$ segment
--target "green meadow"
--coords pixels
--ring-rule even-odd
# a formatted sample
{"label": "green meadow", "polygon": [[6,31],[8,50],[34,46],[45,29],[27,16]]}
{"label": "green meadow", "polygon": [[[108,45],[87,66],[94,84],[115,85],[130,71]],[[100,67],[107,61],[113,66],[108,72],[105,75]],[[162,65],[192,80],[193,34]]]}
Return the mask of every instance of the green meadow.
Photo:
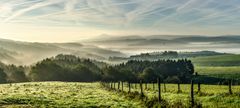
{"label": "green meadow", "polygon": [[199,66],[215,66],[213,67],[218,66],[218,67],[221,66],[240,66],[240,55],[236,55],[228,54],[230,55],[226,55],[210,56],[200,57],[190,58],[194,64],[194,65]]}
{"label": "green meadow", "polygon": [[240,55],[221,55],[219,56],[212,56],[202,57],[190,58],[195,66],[195,72],[197,72],[201,75],[205,75],[213,77],[222,78],[226,78],[239,79],[240,77]]}
{"label": "green meadow", "polygon": [[[240,107],[240,86],[232,86],[232,90],[233,94],[229,94],[229,91],[228,86],[224,85],[208,85],[202,84],[201,87],[200,92],[198,92],[198,85],[194,83],[194,94],[195,102],[205,108],[220,108],[218,107],[224,108],[228,107],[229,108],[236,108]],[[178,85],[176,84],[165,84],[165,88],[163,83],[162,85],[161,83],[161,95],[163,100],[167,103],[167,107],[174,107],[172,108],[178,107],[182,108],[183,107],[185,108],[190,107],[190,84],[180,84],[180,91],[178,91]],[[155,84],[147,84],[147,88],[145,84],[143,84],[143,91],[144,95],[149,99],[146,101],[156,99],[158,95],[158,90],[156,82]],[[140,85],[138,84],[132,84],[131,88],[131,92],[136,92],[140,93]],[[128,86],[126,82],[124,86],[124,91],[128,93]],[[162,106],[160,105],[154,105],[160,107]],[[117,85],[117,83],[114,84]]]}
{"label": "green meadow", "polygon": [[[148,106],[145,101],[152,100],[158,96],[157,84],[154,84],[154,89],[152,84],[148,84],[147,88],[143,84],[143,91],[146,96],[148,100],[143,101],[138,98],[133,98],[133,96],[129,99],[128,92],[127,83],[124,84],[124,89],[125,93],[119,90],[109,90],[100,85],[98,82],[92,83],[58,82],[32,82],[28,83],[0,84],[0,103],[1,107],[10,108],[30,108],[39,107],[43,108],[48,107],[70,107],[93,108],[147,108]],[[224,107],[235,108],[240,107],[240,86],[232,86],[233,95],[228,94],[228,86],[210,85],[201,85],[201,92],[197,94],[197,85],[194,85],[195,96],[195,100],[204,107]],[[177,104],[183,107],[189,107],[189,102],[190,84],[181,84],[180,87],[181,92],[178,92],[177,84],[166,84],[166,91],[164,88],[162,83],[162,98],[170,105],[174,106]],[[131,93],[140,92],[139,84],[131,86]],[[116,87],[117,89],[117,83],[115,83]]]}
{"label": "green meadow", "polygon": [[99,83],[76,83],[54,82],[35,82],[33,83],[29,83],[5,84],[1,84],[0,87],[0,107],[13,108],[13,107],[22,108],[22,107],[31,108],[42,107],[40,108],[51,107],[49,108],[56,107],[73,107],[94,108],[98,107],[103,108],[107,108],[111,107],[116,108],[122,107],[124,108],[129,107],[134,108],[138,108],[143,106],[140,101],[124,99],[126,98],[122,95],[117,94],[113,92],[110,92],[102,88]]}
{"label": "green meadow", "polygon": [[198,67],[195,67],[196,72],[197,72],[202,75],[204,75],[220,78],[227,78],[236,79],[240,79],[240,66],[226,66],[228,67],[224,66],[220,67],[220,66],[215,67],[213,66],[202,66]]}

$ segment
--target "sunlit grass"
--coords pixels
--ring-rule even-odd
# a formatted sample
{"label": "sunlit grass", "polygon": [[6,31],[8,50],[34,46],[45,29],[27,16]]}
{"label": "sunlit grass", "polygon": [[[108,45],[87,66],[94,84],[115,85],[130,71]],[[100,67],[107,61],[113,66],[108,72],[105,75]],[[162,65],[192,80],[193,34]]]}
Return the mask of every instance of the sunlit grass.
{"label": "sunlit grass", "polygon": [[104,107],[102,108],[111,107],[117,108],[120,107],[141,107],[141,103],[133,100],[128,100],[124,98],[124,96],[116,94],[117,93],[111,92],[110,92],[102,88],[99,83],[75,83],[55,82],[36,82],[32,83],[27,83],[11,84],[13,85],[8,84],[4,84],[0,85],[0,105],[2,105],[6,107],[21,107],[25,106],[32,107]]}
{"label": "sunlit grass", "polygon": [[197,72],[202,75],[206,75],[220,78],[229,78],[240,79],[240,66],[233,66],[225,67],[227,66],[223,67],[225,66],[221,67],[216,67],[210,66],[212,67],[205,66],[207,67],[202,67],[196,66],[195,68],[196,72]]}
{"label": "sunlit grass", "polygon": [[[121,91],[109,91],[105,89],[98,83],[78,83],[54,82],[33,82],[29,83],[20,83],[9,85],[11,84],[0,84],[0,105],[3,105],[5,107],[104,107],[102,108],[111,107],[115,108],[124,107],[132,107],[130,108],[139,107],[144,107],[140,101],[128,99],[123,95],[117,92]],[[201,93],[197,93],[197,86],[195,83],[195,99],[199,102],[205,107],[229,107],[236,108],[240,106],[240,86],[232,86],[233,95],[228,95],[228,86],[222,85],[201,85]],[[163,84],[161,84],[162,98],[170,103],[174,103],[181,102],[185,105],[189,104],[190,88],[190,84],[181,84],[180,88],[182,92],[178,93],[177,84],[166,84],[166,93]],[[143,91],[145,95],[149,98],[157,97],[158,92],[157,88],[157,84],[155,82],[153,90],[153,84],[148,84],[147,89],[145,89],[145,84],[143,84]],[[137,91],[140,92],[139,84],[136,85],[136,89],[134,83],[131,87],[131,92]],[[126,82],[124,85],[124,91],[128,92],[128,86]],[[115,83],[115,88],[117,88],[119,84]]]}
{"label": "sunlit grass", "polygon": [[[226,107],[235,108],[240,107],[240,86],[232,86],[233,95],[229,95],[228,86],[224,85],[201,85],[201,92],[199,93],[197,93],[197,84],[194,85],[195,97],[196,101],[201,103],[204,107]],[[178,93],[178,88],[177,84],[166,84],[166,92],[165,92],[163,84],[161,84],[162,98],[170,103],[172,103],[181,102],[186,105],[189,103],[190,91],[190,84],[180,84],[180,87],[181,91],[182,92]],[[158,95],[157,84],[154,84],[155,88],[154,90],[153,88],[153,84],[148,84],[148,88],[146,90],[145,88],[145,84],[143,84],[143,89],[144,94],[151,98],[159,96]],[[132,91],[136,91],[140,92],[140,87],[138,83],[137,85],[137,89],[136,89],[134,84],[133,83],[132,90]],[[128,87],[126,83],[123,90],[128,91]]]}
{"label": "sunlit grass", "polygon": [[199,66],[240,66],[240,55],[220,55],[218,56],[210,56],[202,57],[190,58],[194,64],[194,65]]}

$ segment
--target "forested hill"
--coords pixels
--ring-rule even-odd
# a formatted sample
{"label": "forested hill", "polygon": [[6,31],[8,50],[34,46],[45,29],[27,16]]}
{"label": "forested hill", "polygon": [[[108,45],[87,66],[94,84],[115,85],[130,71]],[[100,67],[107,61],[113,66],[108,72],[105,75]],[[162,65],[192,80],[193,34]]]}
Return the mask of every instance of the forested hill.
{"label": "forested hill", "polygon": [[194,67],[190,60],[185,59],[181,59],[179,60],[168,60],[148,61],[144,61],[132,60],[128,61],[128,62],[113,66],[110,66],[103,69],[104,74],[103,75],[103,79],[101,80],[108,81],[124,81],[139,82],[137,81],[142,80],[145,82],[151,82],[156,81],[157,78],[161,78],[161,79],[166,82],[177,83],[181,83],[179,82],[185,83],[190,81],[194,72]]}
{"label": "forested hill", "polygon": [[189,52],[185,52],[169,51],[162,51],[164,52],[159,52],[143,53],[139,54],[130,56],[131,57],[109,57],[109,61],[116,61],[133,60],[150,60],[167,59],[177,59],[188,58],[203,57],[208,56],[225,55],[233,55],[229,53],[223,53],[212,51],[203,51]]}
{"label": "forested hill", "polygon": [[144,36],[136,35],[120,36],[102,35],[97,38],[90,39],[83,41],[81,41],[82,43],[92,45],[99,46],[110,49],[118,51],[122,51],[133,54],[140,53],[143,51],[151,52],[154,51],[175,50],[182,51],[192,51],[207,50],[221,52],[235,53],[239,53],[240,49],[239,47],[240,43],[240,37],[239,35],[231,36],[233,35],[219,36],[212,36],[190,35],[160,35]]}
{"label": "forested hill", "polygon": [[54,57],[45,59],[31,66],[26,67],[20,66],[8,65],[0,64],[0,80],[2,83],[9,82],[14,82],[37,81],[79,81],[83,82],[98,81],[133,81],[131,82],[142,80],[150,82],[151,81],[155,81],[157,77],[161,77],[164,80],[170,82],[189,82],[194,72],[194,67],[190,60],[183,59],[179,60],[170,60],[148,61],[139,61],[133,60],[117,65],[109,65],[103,62],[99,62],[94,60],[80,58],[73,55],[65,55],[61,54]]}

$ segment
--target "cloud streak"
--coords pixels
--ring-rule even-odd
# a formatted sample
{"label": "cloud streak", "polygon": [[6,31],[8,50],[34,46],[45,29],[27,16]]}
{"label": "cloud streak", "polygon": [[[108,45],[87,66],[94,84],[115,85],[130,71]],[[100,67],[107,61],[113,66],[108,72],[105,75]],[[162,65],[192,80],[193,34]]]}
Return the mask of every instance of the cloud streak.
{"label": "cloud streak", "polygon": [[19,16],[23,15],[23,14],[32,10],[40,8],[51,5],[57,3],[58,3],[62,0],[54,1],[51,0],[51,1],[42,2],[34,4],[34,5],[24,9],[14,12],[13,15],[12,15],[5,19],[4,20],[3,22],[7,22]]}
{"label": "cloud streak", "polygon": [[220,34],[217,31],[225,30],[229,34],[240,34],[240,32],[233,28],[240,24],[240,20],[238,20],[240,16],[240,1],[238,0],[189,0],[16,0],[12,1],[8,0],[0,0],[0,15],[1,23],[5,24],[9,23],[14,24],[30,24],[33,26],[43,25],[41,26],[58,26],[67,27],[69,26],[81,28],[81,29],[85,27],[107,31],[125,31],[130,34],[136,31],[146,30],[146,34],[157,33],[170,33],[179,34],[188,32],[190,34],[198,34],[205,33],[210,35],[213,34]]}

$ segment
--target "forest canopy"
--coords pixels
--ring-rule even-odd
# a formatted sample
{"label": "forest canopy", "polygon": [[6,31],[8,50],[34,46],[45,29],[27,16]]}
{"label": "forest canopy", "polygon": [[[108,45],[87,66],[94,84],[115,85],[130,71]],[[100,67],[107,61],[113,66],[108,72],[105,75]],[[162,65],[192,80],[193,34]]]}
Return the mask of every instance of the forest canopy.
{"label": "forest canopy", "polygon": [[127,62],[116,65],[111,65],[106,63],[93,60],[80,58],[76,56],[72,55],[65,55],[61,54],[54,57],[45,59],[31,66],[22,66],[8,65],[0,64],[0,72],[1,76],[0,78],[0,82],[4,83],[7,82],[14,82],[37,81],[66,81],[81,82],[104,81],[127,81],[136,82],[142,80],[148,82],[156,81],[157,78],[161,78],[163,80],[167,82],[183,82],[181,83],[189,82],[194,72],[194,67],[191,61],[186,59],[174,60],[165,60],[149,61],[131,60]]}
{"label": "forest canopy", "polygon": [[103,70],[103,80],[108,81],[119,81],[117,80],[126,81],[130,81],[135,82],[141,80],[148,82],[156,81],[158,77],[169,82],[176,82],[176,78],[177,78],[177,82],[189,82],[194,72],[194,67],[191,61],[186,59],[182,59],[180,60],[167,60],[147,61],[143,61],[131,60],[126,63],[123,63],[118,65],[106,67]]}

